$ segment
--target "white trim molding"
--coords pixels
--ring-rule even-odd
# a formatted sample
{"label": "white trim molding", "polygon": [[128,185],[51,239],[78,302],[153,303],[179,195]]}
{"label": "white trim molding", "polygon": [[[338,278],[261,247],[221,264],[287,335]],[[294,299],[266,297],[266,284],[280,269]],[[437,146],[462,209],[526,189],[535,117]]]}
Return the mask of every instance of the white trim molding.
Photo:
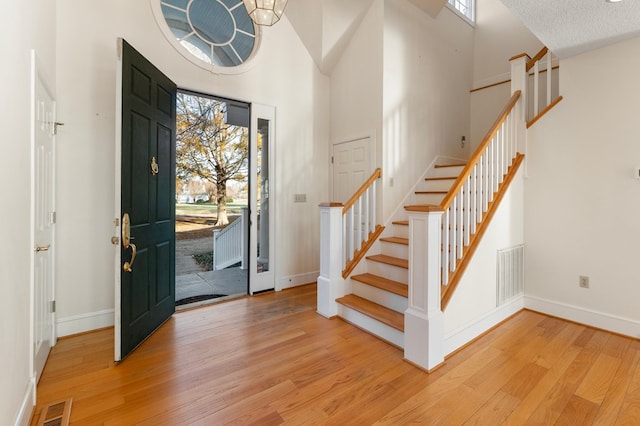
{"label": "white trim molding", "polygon": [[302,274],[287,276],[281,278],[279,288],[280,290],[299,286],[314,283],[316,282],[320,273],[319,271],[310,272]]}
{"label": "white trim molding", "polygon": [[457,329],[445,334],[444,343],[444,349],[446,356],[457,350],[489,330],[520,311],[525,308],[525,300],[524,296],[519,296],[501,306],[496,308],[482,316]]}
{"label": "white trim molding", "polygon": [[589,309],[533,296],[525,296],[525,308],[534,311],[607,331],[635,338],[640,338],[640,322],[635,320]]}
{"label": "white trim molding", "polygon": [[114,309],[105,310],[73,316],[58,319],[56,323],[57,329],[57,336],[61,337],[90,331],[102,328],[109,327],[114,325]]}
{"label": "white trim molding", "polygon": [[19,410],[16,416],[14,423],[15,426],[28,426],[30,423],[33,410],[35,406],[36,396],[36,389],[35,376],[32,376],[27,384],[27,388],[25,393]]}

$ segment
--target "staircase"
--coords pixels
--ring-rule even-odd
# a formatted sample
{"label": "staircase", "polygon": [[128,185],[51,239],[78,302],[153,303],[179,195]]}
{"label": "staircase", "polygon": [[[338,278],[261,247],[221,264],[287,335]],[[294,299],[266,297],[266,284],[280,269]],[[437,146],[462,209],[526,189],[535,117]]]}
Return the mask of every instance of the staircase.
{"label": "staircase", "polygon": [[[366,272],[350,276],[352,293],[337,299],[339,316],[351,323],[399,347],[404,348],[404,314],[408,305],[408,270],[409,224],[406,210],[401,210],[391,223],[393,225],[386,228],[377,245],[373,247],[370,254],[366,256]],[[408,201],[413,206],[438,206],[442,201],[464,168],[465,164],[436,165],[426,173],[427,177],[417,185]]]}
{"label": "staircase", "polygon": [[[463,277],[483,237],[524,160],[527,129],[561,100],[560,96],[551,102],[554,92],[548,89],[552,82],[547,75],[546,96],[538,96],[540,71],[536,64],[540,57],[547,56],[547,69],[553,63],[547,52],[542,51],[531,60],[526,54],[511,58],[512,96],[466,164],[442,164],[430,168],[390,220],[383,226],[376,221],[376,214],[380,209],[376,184],[382,176],[380,168],[371,176],[347,203],[324,203],[320,204],[321,242],[317,313],[330,318],[337,316],[403,349],[405,359],[429,372],[443,363],[445,355],[455,350],[506,318],[510,312],[485,303],[481,312],[474,311],[464,318],[464,332],[445,336],[445,311],[460,283],[468,290],[469,283]],[[529,108],[527,93],[532,66],[534,80],[533,109]],[[457,301],[462,301],[455,313],[475,302],[466,291]]]}

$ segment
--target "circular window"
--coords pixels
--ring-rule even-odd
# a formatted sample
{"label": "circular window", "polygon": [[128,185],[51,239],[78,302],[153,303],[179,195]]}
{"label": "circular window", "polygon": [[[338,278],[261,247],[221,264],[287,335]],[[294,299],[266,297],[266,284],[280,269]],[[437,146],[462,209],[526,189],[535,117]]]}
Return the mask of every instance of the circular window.
{"label": "circular window", "polygon": [[161,13],[164,20],[176,41],[194,57],[208,68],[220,67],[225,68],[239,67],[251,58],[257,49],[256,27],[247,12],[242,0],[160,0]]}

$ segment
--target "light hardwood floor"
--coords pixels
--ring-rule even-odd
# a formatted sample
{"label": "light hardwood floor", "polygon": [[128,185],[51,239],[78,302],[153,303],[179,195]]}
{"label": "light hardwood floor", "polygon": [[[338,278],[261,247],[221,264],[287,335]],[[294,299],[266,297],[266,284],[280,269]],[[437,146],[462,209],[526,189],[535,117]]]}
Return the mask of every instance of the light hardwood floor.
{"label": "light hardwood floor", "polygon": [[328,320],[315,313],[315,284],[281,292],[237,300],[214,306],[178,313],[121,364],[112,363],[113,330],[105,330],[60,340],[54,348],[37,389],[38,401],[32,424],[36,423],[42,404],[73,397],[71,420],[72,425],[225,425],[330,424],[343,425],[396,424],[472,424],[487,425],[510,424],[640,425],[640,342],[525,310],[448,359],[444,366],[429,375],[403,361],[403,352],[340,320]]}

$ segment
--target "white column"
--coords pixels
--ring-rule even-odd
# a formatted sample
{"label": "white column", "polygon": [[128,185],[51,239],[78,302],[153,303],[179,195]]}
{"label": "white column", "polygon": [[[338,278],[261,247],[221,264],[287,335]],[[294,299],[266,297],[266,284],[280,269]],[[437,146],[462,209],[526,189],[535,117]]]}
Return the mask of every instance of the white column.
{"label": "white column", "polygon": [[444,362],[444,322],[441,307],[440,261],[441,225],[442,211],[433,211],[429,212],[409,212],[409,295],[408,308],[405,312],[404,349],[404,356],[406,360],[428,371],[432,370]]}
{"label": "white column", "polygon": [[519,153],[526,154],[526,123],[528,119],[527,115],[528,103],[528,73],[526,69],[527,63],[530,59],[528,55],[521,55],[511,59],[511,95],[520,89],[521,96],[519,101],[515,108],[515,129],[517,141],[516,148]]}
{"label": "white column", "polygon": [[337,316],[337,304],[334,300],[345,295],[345,281],[342,277],[342,261],[343,257],[342,230],[342,204],[338,203],[328,203],[320,205],[320,242],[321,246],[320,251],[320,275],[317,281],[317,312],[322,315],[328,318]]}

